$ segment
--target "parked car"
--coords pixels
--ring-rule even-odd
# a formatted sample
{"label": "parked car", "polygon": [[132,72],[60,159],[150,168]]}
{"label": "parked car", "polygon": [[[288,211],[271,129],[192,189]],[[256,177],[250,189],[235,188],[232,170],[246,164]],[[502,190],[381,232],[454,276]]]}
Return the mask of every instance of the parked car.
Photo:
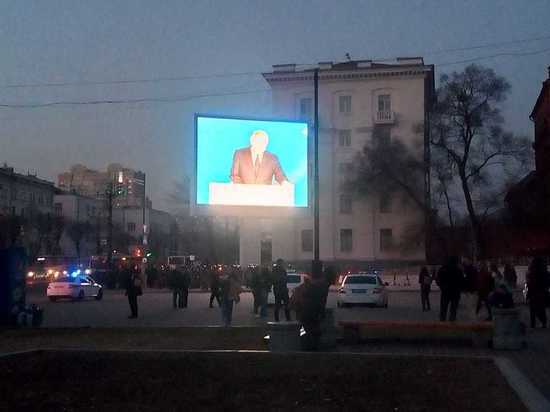
{"label": "parked car", "polygon": [[380,307],[388,308],[388,297],[389,293],[384,283],[378,275],[365,273],[349,274],[344,279],[337,298],[337,306],[340,307],[350,306],[354,304],[368,304]]}
{"label": "parked car", "polygon": [[101,301],[103,294],[102,286],[96,282],[89,276],[76,275],[76,276],[71,275],[69,276],[59,277],[48,284],[47,293],[48,298],[53,302],[60,298],[81,299],[91,297]]}
{"label": "parked car", "polygon": [[[289,296],[291,296],[294,289],[304,283],[306,278],[310,276],[305,273],[289,272],[287,275],[287,287],[289,292]],[[272,306],[275,302],[274,294],[272,288],[271,288],[268,295],[268,304]]]}

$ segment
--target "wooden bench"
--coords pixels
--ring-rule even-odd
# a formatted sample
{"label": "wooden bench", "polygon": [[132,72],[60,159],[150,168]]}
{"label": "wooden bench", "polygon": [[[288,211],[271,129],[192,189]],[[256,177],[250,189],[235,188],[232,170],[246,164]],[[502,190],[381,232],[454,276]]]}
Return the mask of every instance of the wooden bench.
{"label": "wooden bench", "polygon": [[477,322],[473,323],[459,322],[432,322],[410,321],[399,320],[397,321],[390,320],[386,321],[378,320],[367,320],[363,321],[339,321],[338,326],[341,330],[344,342],[351,344],[368,341],[386,341],[395,340],[432,342],[437,341],[468,341],[477,347],[486,347],[490,345],[492,340],[494,327],[492,322]]}

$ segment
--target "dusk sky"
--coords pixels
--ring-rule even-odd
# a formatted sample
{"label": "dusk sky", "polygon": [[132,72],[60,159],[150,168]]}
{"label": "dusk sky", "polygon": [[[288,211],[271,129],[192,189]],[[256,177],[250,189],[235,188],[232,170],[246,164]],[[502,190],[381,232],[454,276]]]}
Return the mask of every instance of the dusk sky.
{"label": "dusk sky", "polygon": [[[510,81],[512,90],[504,109],[507,127],[515,132],[532,135],[532,125],[528,118],[550,64],[550,0],[419,1],[361,1],[357,0],[317,1],[282,0],[276,1],[136,1],[40,1],[0,0],[0,105],[140,99],[179,100],[126,104],[60,105],[37,108],[0,108],[0,161],[21,170],[35,170],[40,177],[52,180],[75,162],[102,169],[109,163],[118,162],[147,173],[149,194],[155,207],[169,209],[166,197],[175,182],[191,172],[193,112],[269,117],[271,113],[271,99],[267,84],[259,74],[280,63],[313,63],[321,61],[343,61],[347,52],[354,59],[390,58],[397,56],[423,56],[426,63],[435,63],[437,78],[443,73],[462,69],[465,64],[445,64],[503,53],[517,54],[484,59],[476,62],[491,67]],[[73,83],[220,75],[244,72],[248,75],[193,78],[185,80],[100,85],[96,84],[41,87],[5,87],[43,83]],[[437,51],[529,39],[539,40],[450,52]],[[248,92],[240,95],[180,99],[189,96],[235,93]]]}

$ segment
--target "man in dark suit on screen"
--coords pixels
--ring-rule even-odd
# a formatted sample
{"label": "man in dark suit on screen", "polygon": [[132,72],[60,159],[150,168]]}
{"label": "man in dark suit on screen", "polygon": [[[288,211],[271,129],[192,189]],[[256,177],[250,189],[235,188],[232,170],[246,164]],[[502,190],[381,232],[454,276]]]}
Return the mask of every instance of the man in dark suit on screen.
{"label": "man in dark suit on screen", "polygon": [[254,131],[250,138],[250,146],[246,148],[240,149],[235,151],[230,176],[232,182],[242,184],[258,184],[269,185],[273,184],[273,178],[279,185],[285,185],[290,184],[281,167],[277,156],[265,150],[269,142],[269,138],[266,132],[261,130]]}

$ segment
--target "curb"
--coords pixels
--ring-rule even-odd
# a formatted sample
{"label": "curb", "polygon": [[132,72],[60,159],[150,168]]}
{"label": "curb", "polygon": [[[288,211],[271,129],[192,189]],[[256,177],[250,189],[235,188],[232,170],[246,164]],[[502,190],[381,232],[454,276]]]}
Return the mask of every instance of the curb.
{"label": "curb", "polygon": [[531,412],[546,412],[550,411],[550,401],[545,398],[542,394],[531,382],[514,364],[511,360],[501,357],[494,357],[494,361],[508,383],[514,390],[527,409]]}

